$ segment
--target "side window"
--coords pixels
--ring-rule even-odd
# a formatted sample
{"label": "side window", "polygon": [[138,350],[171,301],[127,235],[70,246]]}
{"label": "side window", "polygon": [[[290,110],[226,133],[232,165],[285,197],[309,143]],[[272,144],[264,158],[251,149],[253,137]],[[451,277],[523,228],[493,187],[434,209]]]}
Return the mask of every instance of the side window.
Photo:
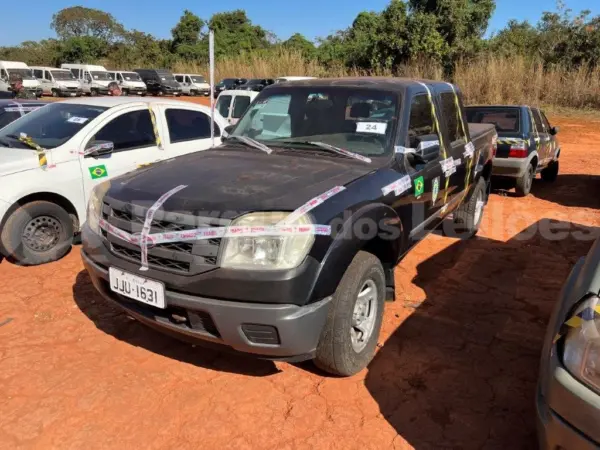
{"label": "side window", "polygon": [[232,118],[239,119],[247,109],[251,102],[250,97],[246,96],[237,96],[234,102],[233,109]]}
{"label": "side window", "polygon": [[192,82],[189,76],[186,76],[185,78],[185,82],[191,84]]}
{"label": "side window", "polygon": [[44,72],[44,78],[49,81],[52,81],[52,76],[50,71],[46,70]]}
{"label": "side window", "polygon": [[548,131],[546,130],[540,114],[539,110],[535,109],[532,109],[533,117],[538,134],[539,133],[544,133]]}
{"label": "side window", "polygon": [[[170,143],[184,142],[193,140],[210,138],[210,117],[203,112],[183,109],[167,109],[165,113],[170,137]],[[215,123],[215,137],[220,136],[220,130]]]}
{"label": "side window", "polygon": [[123,78],[122,74],[120,73],[115,74],[117,75],[116,77],[117,81],[121,82],[124,81]]}
{"label": "side window", "polygon": [[94,140],[105,140],[113,142],[115,152],[128,150],[156,145],[155,137],[149,111],[146,109],[126,113],[114,119],[102,128],[95,136]]}
{"label": "side window", "polygon": [[35,69],[33,70],[34,76],[38,79],[43,79],[44,77],[43,73],[45,72],[42,70]]}
{"label": "side window", "polygon": [[89,72],[85,72],[85,80],[89,82],[93,81],[92,80],[92,78]]}
{"label": "side window", "polygon": [[549,122],[545,114],[540,109],[540,111],[542,118],[544,124],[546,128],[546,130],[550,130],[552,127]]}
{"label": "side window", "polygon": [[183,76],[177,75],[176,74],[175,79],[176,81],[180,83],[184,82],[183,81]]}
{"label": "side window", "polygon": [[434,119],[432,113],[431,103],[427,95],[416,95],[412,102],[408,129],[409,147],[414,148],[418,148],[418,143],[417,138],[427,136],[433,138],[438,138],[437,130],[435,128]]}
{"label": "side window", "polygon": [[219,113],[226,119],[229,115],[229,111],[231,103],[232,97],[229,95],[224,96],[220,95],[217,102],[216,108]]}
{"label": "side window", "polygon": [[447,125],[450,144],[451,146],[459,141],[467,141],[462,128],[460,112],[457,108],[455,94],[450,92],[440,94],[441,103],[442,105],[443,119]]}
{"label": "side window", "polygon": [[80,78],[80,74],[79,69],[73,68],[72,68],[70,70],[73,75],[78,79]]}
{"label": "side window", "polygon": [[112,72],[108,72],[107,74],[109,78],[109,79],[114,80],[116,79],[116,74]]}
{"label": "side window", "polygon": [[4,70],[6,69],[1,69],[0,72],[0,78],[4,79],[8,79],[8,75],[6,71]]}

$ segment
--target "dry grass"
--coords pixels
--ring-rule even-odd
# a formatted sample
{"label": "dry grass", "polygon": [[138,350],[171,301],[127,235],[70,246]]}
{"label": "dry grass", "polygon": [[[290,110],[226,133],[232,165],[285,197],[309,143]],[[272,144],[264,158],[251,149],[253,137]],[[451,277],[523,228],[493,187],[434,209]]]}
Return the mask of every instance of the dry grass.
{"label": "dry grass", "polygon": [[[484,55],[473,60],[457,63],[454,75],[454,82],[462,88],[467,104],[528,104],[564,108],[593,109],[600,108],[600,68],[593,69],[581,68],[577,70],[569,70],[563,67],[544,68],[541,62],[520,57],[502,58],[491,55]],[[444,72],[441,65],[427,61],[418,61],[402,66],[394,73],[384,70],[363,71],[355,69],[348,69],[340,65],[328,68],[313,60],[307,60],[299,53],[280,50],[251,53],[217,60],[215,68],[215,76],[217,80],[227,77],[270,77],[300,75],[323,77],[364,76],[400,76],[442,80]],[[180,61],[173,66],[174,71],[196,73],[208,75],[208,65],[201,65],[195,62]]]}

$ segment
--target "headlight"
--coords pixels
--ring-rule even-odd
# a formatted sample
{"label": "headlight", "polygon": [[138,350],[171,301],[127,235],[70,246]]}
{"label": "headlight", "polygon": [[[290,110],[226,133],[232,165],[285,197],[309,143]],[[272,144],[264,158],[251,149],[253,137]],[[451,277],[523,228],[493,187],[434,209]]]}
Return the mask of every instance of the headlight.
{"label": "headlight", "polygon": [[583,321],[580,327],[570,329],[565,340],[564,355],[563,359],[565,365],[574,376],[599,392],[600,391],[600,299],[596,297],[592,297],[579,305],[575,312]]}
{"label": "headlight", "polygon": [[105,181],[94,188],[91,193],[88,204],[87,213],[87,223],[91,230],[97,234],[101,234],[101,231],[99,223],[102,213],[102,203],[104,197],[110,186],[110,181]]}
{"label": "headlight", "polygon": [[[314,235],[266,236],[225,238],[225,242],[221,266],[230,268],[247,269],[278,270],[290,269],[298,266],[304,259],[308,253],[314,241]],[[286,212],[262,212],[260,213],[252,213],[241,217],[234,221],[230,226],[264,226],[275,225],[290,214]],[[297,220],[293,225],[312,225],[310,218],[306,214]]]}

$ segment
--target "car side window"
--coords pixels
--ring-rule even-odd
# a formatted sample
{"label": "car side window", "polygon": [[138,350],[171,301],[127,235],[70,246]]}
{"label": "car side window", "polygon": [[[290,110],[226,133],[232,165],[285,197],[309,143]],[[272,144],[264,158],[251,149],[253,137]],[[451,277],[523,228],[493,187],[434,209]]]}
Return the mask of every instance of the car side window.
{"label": "car side window", "polygon": [[73,75],[78,79],[80,78],[79,69],[71,68],[70,70]]}
{"label": "car side window", "polygon": [[547,131],[544,126],[539,110],[535,109],[532,109],[532,112],[535,125],[538,133],[543,133],[547,132]]}
{"label": "car side window", "polygon": [[445,92],[440,95],[443,117],[447,126],[450,145],[453,145],[460,141],[466,142],[466,137],[463,130],[461,120],[460,111],[457,107],[456,98],[455,94],[451,92]]}
{"label": "car side window", "polygon": [[220,95],[217,101],[216,110],[225,118],[229,117],[229,112],[232,99],[233,98],[229,95]]}
{"label": "car side window", "polygon": [[176,75],[175,78],[176,81],[180,83],[183,82],[183,77],[179,75]]}
{"label": "car side window", "polygon": [[185,79],[185,83],[191,84],[191,80],[189,76],[186,76]]}
{"label": "car side window", "polygon": [[46,70],[45,70],[43,75],[44,79],[49,80],[47,81],[52,81],[52,76],[50,71]]}
{"label": "car side window", "polygon": [[92,80],[92,78],[89,72],[85,72],[85,80],[89,82],[93,81]]}
{"label": "car side window", "polygon": [[438,136],[432,111],[432,106],[428,96],[424,94],[413,97],[411,107],[408,131],[409,147],[413,148],[417,148],[419,144],[418,139],[419,137],[430,136]]}
{"label": "car side window", "polygon": [[234,102],[232,117],[233,118],[239,119],[243,114],[251,103],[251,99],[247,96],[237,96]]}
{"label": "car side window", "polygon": [[106,140],[114,143],[114,152],[131,150],[139,148],[155,146],[156,140],[149,111],[145,109],[126,113],[114,119],[106,125],[95,135],[94,140]]}
{"label": "car side window", "polygon": [[43,79],[43,72],[42,70],[34,69],[33,72],[34,76],[38,79]]}
{"label": "car side window", "polygon": [[[168,108],[165,113],[171,143],[185,142],[193,140],[210,138],[210,117],[206,114],[200,111],[196,111],[183,109],[178,109]],[[214,123],[215,137],[220,136],[220,131],[218,125]]]}
{"label": "car side window", "polygon": [[122,77],[121,73],[117,73],[116,76],[117,74],[117,81],[123,81],[123,77]]}
{"label": "car side window", "polygon": [[8,79],[8,76],[6,71],[4,70],[6,69],[1,69],[0,72],[0,78],[4,79]]}

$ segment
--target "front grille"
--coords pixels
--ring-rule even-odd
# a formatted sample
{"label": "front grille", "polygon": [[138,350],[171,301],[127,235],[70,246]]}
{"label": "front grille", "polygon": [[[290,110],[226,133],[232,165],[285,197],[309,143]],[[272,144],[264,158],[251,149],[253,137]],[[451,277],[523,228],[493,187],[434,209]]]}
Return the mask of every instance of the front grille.
{"label": "front grille", "polygon": [[[214,239],[157,244],[148,249],[148,264],[150,268],[182,274],[197,274],[211,270],[217,266],[219,249],[221,244],[221,239]],[[151,234],[157,233],[190,230],[196,228],[227,225],[231,222],[226,219],[198,217],[190,215],[169,212],[157,211],[151,224]],[[113,200],[105,198],[102,213],[103,218],[114,226],[132,234],[140,233],[145,222],[146,208],[135,207]],[[104,238],[109,242],[109,246],[113,254],[133,262],[141,262],[141,252],[139,247],[124,241],[103,231]]]}

